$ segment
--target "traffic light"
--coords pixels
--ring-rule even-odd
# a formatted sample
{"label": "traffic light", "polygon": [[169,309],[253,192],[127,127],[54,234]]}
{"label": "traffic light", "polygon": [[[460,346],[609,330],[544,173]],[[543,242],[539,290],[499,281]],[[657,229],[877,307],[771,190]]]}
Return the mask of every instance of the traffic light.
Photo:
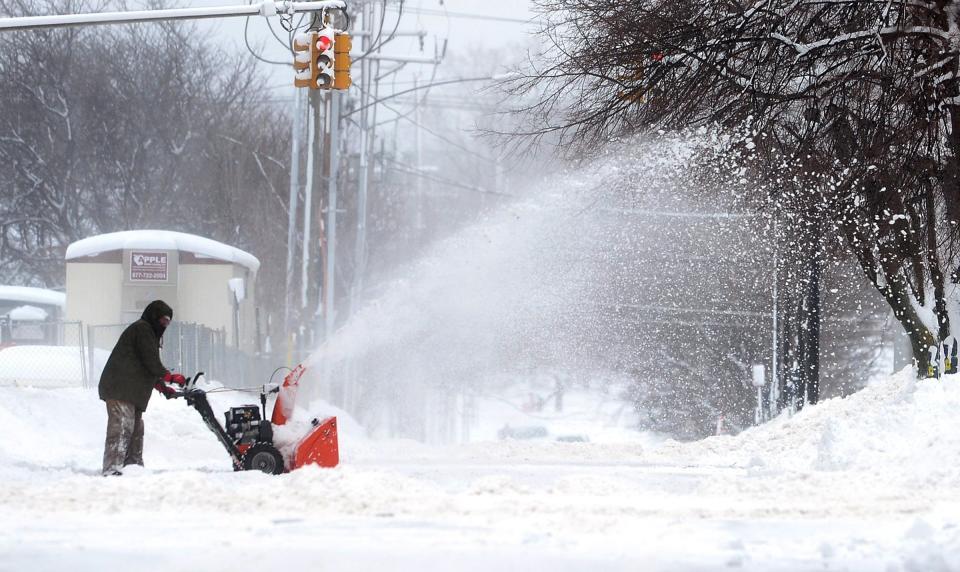
{"label": "traffic light", "polygon": [[313,89],[328,89],[347,90],[352,84],[350,70],[352,63],[350,56],[353,41],[347,32],[336,32],[330,25],[318,30],[298,33],[293,40],[295,79],[295,86]]}
{"label": "traffic light", "polygon": [[325,27],[319,30],[298,33],[293,39],[295,79],[295,87],[307,87],[311,89],[330,89],[334,87],[335,73],[334,59],[335,59],[334,49],[335,31],[330,27]]}
{"label": "traffic light", "polygon": [[348,33],[342,32],[336,34],[334,48],[334,68],[335,74],[333,84],[333,88],[339,90],[346,90],[351,86],[352,82],[350,74],[351,63],[350,52],[352,48],[352,40]]}
{"label": "traffic light", "polygon": [[638,103],[646,103],[646,90],[641,89],[644,78],[644,70],[642,66],[635,70],[621,77],[621,81],[631,86],[629,89],[617,92],[617,97],[620,99]]}
{"label": "traffic light", "polygon": [[311,49],[311,75],[314,83],[311,87],[318,89],[330,89],[334,87],[335,75],[334,62],[335,56],[334,52],[335,32],[333,28],[328,25],[312,34]]}
{"label": "traffic light", "polygon": [[308,87],[312,86],[310,67],[311,56],[310,55],[311,33],[301,32],[295,36],[293,42],[295,79],[294,83],[296,88]]}

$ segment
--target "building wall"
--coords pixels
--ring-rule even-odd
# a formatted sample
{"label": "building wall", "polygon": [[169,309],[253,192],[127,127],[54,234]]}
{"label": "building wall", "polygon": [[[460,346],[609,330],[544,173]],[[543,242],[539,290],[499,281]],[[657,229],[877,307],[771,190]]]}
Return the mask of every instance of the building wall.
{"label": "building wall", "polygon": [[233,264],[180,264],[180,307],[175,307],[175,318],[180,321],[201,323],[212,329],[225,329],[228,335],[227,340],[232,339],[232,305],[227,281],[233,277],[234,269]]}
{"label": "building wall", "polygon": [[[166,281],[147,282],[130,280],[130,250],[99,257],[112,262],[67,261],[67,320],[80,320],[85,325],[101,325],[128,324],[138,319],[145,305],[155,299],[162,299],[173,307],[175,321],[198,323],[212,329],[224,329],[228,345],[232,345],[234,339],[234,298],[228,282],[231,278],[245,278],[245,298],[239,305],[239,347],[247,352],[257,350],[254,280],[256,275],[243,266],[210,259],[200,259],[188,253],[168,252],[168,273]],[[98,347],[112,348],[122,328],[101,330],[95,342]],[[146,249],[155,252],[165,252],[161,250]]]}
{"label": "building wall", "polygon": [[123,285],[123,266],[115,263],[68,263],[66,265],[66,321],[80,321],[86,324],[115,324],[121,322],[120,302]]}

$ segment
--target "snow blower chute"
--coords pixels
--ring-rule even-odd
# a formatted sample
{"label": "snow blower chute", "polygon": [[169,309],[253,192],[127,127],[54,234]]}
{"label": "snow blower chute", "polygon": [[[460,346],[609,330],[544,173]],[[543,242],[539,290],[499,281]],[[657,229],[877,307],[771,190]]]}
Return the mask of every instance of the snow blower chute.
{"label": "snow blower chute", "polygon": [[[295,448],[290,470],[296,469],[308,464],[317,464],[322,467],[335,467],[339,464],[338,434],[336,417],[329,417],[323,420],[316,418],[310,420],[313,428],[310,432],[300,439]],[[271,421],[274,425],[284,425],[292,415],[300,380],[306,370],[300,363],[285,376],[283,383],[278,389],[278,395],[275,401]]]}
{"label": "snow blower chute", "polygon": [[[278,474],[299,468],[307,464],[316,464],[322,467],[335,467],[339,462],[337,426],[336,417],[312,420],[312,429],[296,443],[291,457],[285,460],[273,442],[273,425],[284,425],[291,415],[299,381],[305,370],[301,364],[285,377],[282,387],[262,388],[260,394],[260,405],[245,405],[231,408],[225,412],[225,425],[220,424],[209,403],[205,391],[196,387],[197,382],[204,373],[200,372],[187,380],[182,390],[176,392],[175,397],[184,397],[188,404],[196,410],[230,455],[234,470],[257,470],[270,474]],[[278,393],[271,421],[266,421],[266,400],[269,393]]]}

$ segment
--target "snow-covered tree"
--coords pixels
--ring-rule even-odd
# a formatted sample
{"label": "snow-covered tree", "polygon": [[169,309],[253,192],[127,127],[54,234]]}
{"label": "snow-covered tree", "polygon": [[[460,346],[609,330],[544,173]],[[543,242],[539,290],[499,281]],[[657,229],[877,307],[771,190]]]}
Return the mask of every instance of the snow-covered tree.
{"label": "snow-covered tree", "polygon": [[[63,253],[69,243],[92,234],[138,228],[160,228],[200,234],[252,251],[265,260],[283,260],[286,236],[272,221],[286,219],[286,165],[276,155],[288,146],[289,124],[283,114],[260,106],[262,80],[251,59],[231,56],[215,49],[188,24],[158,24],[73,28],[44,31],[3,32],[0,37],[0,278],[5,282],[57,286],[63,285]],[[96,6],[75,3],[11,2],[0,0],[0,15],[94,10]],[[265,304],[281,299],[283,272],[277,270],[260,273]]]}
{"label": "snow-covered tree", "polygon": [[[533,135],[562,132],[565,142],[581,149],[626,134],[648,129],[710,124],[748,129],[743,156],[756,177],[759,203],[788,218],[803,241],[794,264],[809,267],[791,287],[807,291],[816,274],[823,237],[837,233],[909,335],[921,374],[927,372],[928,347],[956,332],[957,301],[949,296],[948,280],[957,283],[960,260],[960,76],[960,3],[940,1],[837,2],[765,0],[743,3],[710,0],[695,3],[652,0],[624,3],[611,0],[540,0],[547,48],[535,57],[530,73],[514,82],[515,90],[539,94],[527,110]],[[804,307],[812,311],[815,299],[809,298]]]}

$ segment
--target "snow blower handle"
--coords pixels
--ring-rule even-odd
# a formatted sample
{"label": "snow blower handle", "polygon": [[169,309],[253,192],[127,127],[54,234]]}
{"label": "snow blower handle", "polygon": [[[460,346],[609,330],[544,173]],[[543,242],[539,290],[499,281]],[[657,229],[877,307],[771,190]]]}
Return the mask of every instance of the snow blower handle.
{"label": "snow blower handle", "polygon": [[184,386],[184,391],[188,391],[194,388],[200,377],[204,375],[204,372],[201,371],[196,373],[193,377],[187,377]]}
{"label": "snow blower handle", "polygon": [[265,384],[261,387],[260,396],[262,411],[263,419],[267,420],[266,405],[267,395],[275,393],[279,393],[280,388],[279,384]]}
{"label": "snow blower handle", "polygon": [[200,377],[204,375],[204,372],[198,372],[192,377],[186,377],[183,384],[180,387],[179,391],[175,391],[172,397],[182,397],[187,395],[194,391],[196,384]]}

